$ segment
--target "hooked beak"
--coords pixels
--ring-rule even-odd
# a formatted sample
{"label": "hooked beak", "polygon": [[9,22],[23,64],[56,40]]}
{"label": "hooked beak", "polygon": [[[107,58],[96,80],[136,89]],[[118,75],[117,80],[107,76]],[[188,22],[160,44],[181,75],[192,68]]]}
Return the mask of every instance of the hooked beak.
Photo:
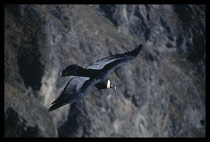
{"label": "hooked beak", "polygon": [[116,89],[116,86],[113,84],[111,84],[110,88],[112,88]]}

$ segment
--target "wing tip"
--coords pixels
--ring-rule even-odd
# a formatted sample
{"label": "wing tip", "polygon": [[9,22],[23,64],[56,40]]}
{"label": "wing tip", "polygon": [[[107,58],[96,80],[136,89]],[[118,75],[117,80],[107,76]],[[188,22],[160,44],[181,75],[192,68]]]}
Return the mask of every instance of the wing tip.
{"label": "wing tip", "polygon": [[140,52],[142,48],[142,44],[141,44],[138,46],[133,50],[129,52],[127,52],[129,56],[130,55],[136,57]]}
{"label": "wing tip", "polygon": [[53,109],[50,107],[48,110],[48,112],[52,111]]}
{"label": "wing tip", "polygon": [[138,54],[139,54],[142,48],[142,44],[141,43],[138,47],[137,46],[135,50],[138,56]]}
{"label": "wing tip", "polygon": [[141,44],[136,48],[139,49],[141,52],[142,46],[142,44]]}
{"label": "wing tip", "polygon": [[51,106],[48,110],[48,112],[52,111],[62,106],[58,106],[54,104],[54,105]]}

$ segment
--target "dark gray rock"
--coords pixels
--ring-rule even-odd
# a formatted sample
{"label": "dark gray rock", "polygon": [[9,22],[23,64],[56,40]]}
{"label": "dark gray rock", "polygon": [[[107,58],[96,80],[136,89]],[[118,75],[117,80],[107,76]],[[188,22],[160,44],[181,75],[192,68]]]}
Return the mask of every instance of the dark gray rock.
{"label": "dark gray rock", "polygon": [[18,115],[18,113],[11,108],[8,108],[5,113],[4,120],[5,126],[4,131],[5,129],[4,135],[5,133],[5,137],[41,137],[39,130],[37,127],[38,126],[32,127],[26,125],[26,120],[25,120]]}
{"label": "dark gray rock", "polygon": [[[5,46],[4,50],[5,74],[5,137],[12,137],[205,137],[205,106],[205,60],[206,56],[205,21],[205,15],[206,9],[205,5],[5,5],[4,9],[5,31]],[[52,112],[47,112],[51,102],[58,97],[71,77],[61,77],[62,69],[71,64],[77,64],[84,67],[95,61],[110,55],[130,51],[140,44],[144,44],[142,51],[135,60],[121,67],[108,76],[117,86],[117,90],[97,90],[93,88],[87,96],[80,102],[62,107]]]}

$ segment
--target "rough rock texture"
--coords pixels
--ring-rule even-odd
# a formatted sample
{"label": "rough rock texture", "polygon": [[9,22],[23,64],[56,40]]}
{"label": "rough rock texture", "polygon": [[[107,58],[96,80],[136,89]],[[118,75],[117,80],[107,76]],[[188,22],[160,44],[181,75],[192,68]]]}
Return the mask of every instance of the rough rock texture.
{"label": "rough rock texture", "polygon": [[[206,42],[205,35],[206,31],[205,22],[205,15],[206,9],[205,5],[5,5],[5,26],[4,68],[5,114],[5,137],[204,137],[206,124],[205,107],[206,102],[205,97],[205,61],[206,55],[205,50]],[[136,48],[140,43],[144,45],[142,51],[134,61],[119,68],[109,75],[109,79],[117,85],[117,90],[110,89],[99,91],[95,88],[80,102],[64,106],[52,112],[47,112],[51,102],[57,98],[71,77],[61,77],[62,69],[71,64],[77,64],[84,67],[97,60],[113,54],[126,52]]]}

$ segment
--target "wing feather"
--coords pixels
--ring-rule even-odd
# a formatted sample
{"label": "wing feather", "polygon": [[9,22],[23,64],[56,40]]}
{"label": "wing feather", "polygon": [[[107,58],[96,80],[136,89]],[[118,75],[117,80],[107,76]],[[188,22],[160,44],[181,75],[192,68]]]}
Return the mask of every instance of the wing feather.
{"label": "wing feather", "polygon": [[110,56],[107,57],[102,59],[90,64],[90,65],[85,68],[87,69],[92,69],[99,70],[103,69],[106,65],[111,64],[118,62],[120,63],[127,62],[134,59],[140,52],[142,47],[142,45],[139,45],[138,47],[133,50],[129,52],[126,52],[122,54],[117,54]]}
{"label": "wing feather", "polygon": [[136,57],[140,52],[142,48],[142,45],[139,45],[138,47],[133,50],[129,52],[126,52],[122,54],[116,54],[102,59],[93,63],[86,67],[86,69],[90,69],[101,70],[104,74],[108,74],[110,72],[114,70],[118,67],[136,58]]}
{"label": "wing feather", "polygon": [[51,111],[60,107],[66,104],[69,104],[78,101],[84,96],[85,96],[90,88],[97,83],[97,81],[88,77],[74,77],[69,81],[61,94],[56,100],[52,102],[52,106],[49,109],[49,111]]}

